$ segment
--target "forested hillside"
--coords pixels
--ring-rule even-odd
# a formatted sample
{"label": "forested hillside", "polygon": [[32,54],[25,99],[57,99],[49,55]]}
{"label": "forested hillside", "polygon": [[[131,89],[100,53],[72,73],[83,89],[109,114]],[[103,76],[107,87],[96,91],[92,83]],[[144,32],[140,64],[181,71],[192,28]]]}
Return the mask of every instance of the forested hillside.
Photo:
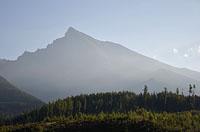
{"label": "forested hillside", "polygon": [[75,96],[69,97],[63,100],[58,100],[47,105],[44,105],[41,109],[37,109],[29,113],[19,116],[15,118],[14,122],[30,122],[41,121],[48,117],[61,116],[67,116],[74,115],[79,113],[92,114],[97,114],[101,112],[107,113],[116,112],[128,112],[134,110],[138,108],[144,108],[151,111],[160,112],[166,111],[167,112],[177,112],[186,111],[194,109],[196,110],[200,110],[200,97],[195,95],[194,90],[197,87],[190,85],[188,89],[190,91],[188,97],[178,93],[180,92],[178,88],[176,93],[168,92],[166,87],[163,92],[149,94],[147,85],[144,88],[144,92],[138,95],[132,92],[125,91],[123,92],[101,93],[85,95]]}
{"label": "forested hillside", "polygon": [[101,93],[85,95],[74,96],[68,97],[62,100],[58,100],[45,105],[39,109],[36,109],[31,112],[25,113],[21,115],[11,118],[5,120],[1,119],[1,125],[0,130],[9,131],[70,131],[74,132],[91,131],[114,131],[118,132],[133,131],[199,131],[200,117],[200,97],[195,94],[196,85],[189,85],[188,90],[189,91],[187,96],[179,93],[179,89],[177,87],[176,93],[171,92],[164,88],[163,92],[157,93],[149,93],[147,85],[143,88],[143,93],[137,94],[127,91],[119,92]]}

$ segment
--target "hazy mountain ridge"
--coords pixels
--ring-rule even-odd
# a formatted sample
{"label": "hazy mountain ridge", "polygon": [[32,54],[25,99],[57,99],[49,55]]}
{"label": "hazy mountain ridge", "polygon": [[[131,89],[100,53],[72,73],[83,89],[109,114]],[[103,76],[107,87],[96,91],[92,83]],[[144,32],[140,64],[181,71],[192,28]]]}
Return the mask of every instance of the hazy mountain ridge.
{"label": "hazy mountain ridge", "polygon": [[42,102],[38,99],[24,92],[23,92],[8,82],[7,80],[0,76],[0,115],[3,114],[7,114],[11,115],[16,114],[20,114],[20,113],[25,111],[29,111],[35,108],[39,107],[43,105],[43,102]]}
{"label": "hazy mountain ridge", "polygon": [[[144,84],[150,80],[155,80],[151,84],[150,88],[154,91],[160,91],[161,85],[164,87],[168,83],[169,89],[174,90],[178,87],[187,87],[188,83],[193,83],[200,84],[199,81],[200,73],[184,69],[173,67],[137,53],[126,48],[118,44],[106,41],[100,41],[93,38],[70,27],[64,37],[57,39],[45,49],[40,49],[35,52],[26,52],[15,61],[11,61],[2,65],[0,64],[0,73],[11,82],[17,86],[39,98],[47,101],[72,95],[76,95],[82,93],[100,92],[105,91],[132,90],[137,92],[141,91]],[[179,78],[174,78],[175,74]],[[171,82],[169,76],[172,76]],[[184,80],[186,82],[181,82],[180,80]],[[163,74],[169,75],[167,77]],[[155,83],[158,82],[159,86]]]}

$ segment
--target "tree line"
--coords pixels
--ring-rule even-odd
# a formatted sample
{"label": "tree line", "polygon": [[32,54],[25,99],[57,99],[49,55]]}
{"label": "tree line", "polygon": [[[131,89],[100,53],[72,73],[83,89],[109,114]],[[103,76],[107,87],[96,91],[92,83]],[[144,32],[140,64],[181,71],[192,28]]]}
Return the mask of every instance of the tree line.
{"label": "tree line", "polygon": [[67,97],[66,99],[62,100],[60,99],[56,101],[43,106],[41,109],[37,109],[31,112],[22,114],[22,115],[16,117],[9,122],[14,123],[19,123],[32,122],[41,121],[47,118],[65,116],[65,117],[78,114],[78,113],[91,114],[97,114],[102,112],[107,113],[117,112],[126,113],[130,111],[133,111],[139,108],[144,108],[144,109],[156,112],[177,112],[186,111],[194,109],[196,110],[200,110],[200,97],[194,94],[194,90],[197,86],[189,84],[189,95],[185,96],[185,95],[179,93],[179,89],[177,89],[175,93],[168,91],[166,87],[162,92],[156,93],[148,93],[148,86],[145,85],[142,93],[138,94],[131,92],[126,91],[120,92],[97,93],[95,94],[83,95]]}

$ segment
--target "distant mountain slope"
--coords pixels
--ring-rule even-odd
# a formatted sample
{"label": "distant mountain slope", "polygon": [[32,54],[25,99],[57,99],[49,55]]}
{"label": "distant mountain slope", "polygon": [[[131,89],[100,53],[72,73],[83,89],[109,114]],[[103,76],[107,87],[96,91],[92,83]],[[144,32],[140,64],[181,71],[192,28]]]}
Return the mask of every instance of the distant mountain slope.
{"label": "distant mountain slope", "polygon": [[41,101],[30,95],[26,93],[21,91],[9,83],[7,80],[0,76],[0,115],[3,114],[7,114],[11,115],[20,114],[21,112],[33,110],[31,109],[42,106],[44,104]]}
{"label": "distant mountain slope", "polygon": [[[82,93],[86,93],[110,91],[129,90],[140,92],[144,84],[147,82],[152,85],[149,87],[154,91],[160,91],[162,87],[168,86],[169,89],[174,90],[178,87],[182,88],[187,87],[188,83],[193,83],[200,84],[200,73],[186,69],[180,69],[160,62],[132,51],[118,44],[106,41],[100,41],[93,38],[70,27],[64,37],[57,39],[45,49],[40,49],[35,52],[26,52],[15,61],[7,61],[0,62],[0,73],[11,82],[25,91],[45,101],[53,100],[58,98],[62,98],[71,95],[76,95]],[[168,77],[172,75],[172,78]]]}

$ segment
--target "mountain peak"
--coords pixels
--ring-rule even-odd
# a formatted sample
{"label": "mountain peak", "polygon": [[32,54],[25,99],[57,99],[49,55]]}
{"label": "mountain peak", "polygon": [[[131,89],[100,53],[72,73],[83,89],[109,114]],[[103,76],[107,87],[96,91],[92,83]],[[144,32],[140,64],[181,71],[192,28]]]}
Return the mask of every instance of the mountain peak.
{"label": "mountain peak", "polygon": [[66,33],[65,32],[65,37],[74,38],[78,39],[76,38],[83,39],[91,39],[89,40],[93,39],[91,40],[97,40],[92,37],[84,33],[79,31],[72,27],[69,27]]}
{"label": "mountain peak", "polygon": [[[70,26],[68,29],[68,32],[77,32],[77,30],[74,28]],[[79,32],[80,31],[78,31],[78,32]]]}
{"label": "mountain peak", "polygon": [[66,33],[65,34],[66,37],[68,34],[74,34],[81,33],[79,31],[72,27],[69,27]]}

